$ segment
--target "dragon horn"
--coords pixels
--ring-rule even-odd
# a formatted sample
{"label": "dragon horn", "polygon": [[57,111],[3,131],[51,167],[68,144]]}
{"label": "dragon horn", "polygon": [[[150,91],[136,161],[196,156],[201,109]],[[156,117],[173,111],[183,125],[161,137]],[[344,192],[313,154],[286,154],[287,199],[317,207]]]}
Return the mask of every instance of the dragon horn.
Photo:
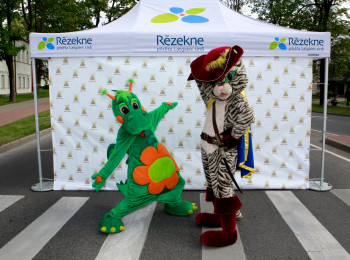
{"label": "dragon horn", "polygon": [[132,93],[132,89],[134,81],[133,79],[129,79],[128,82],[130,83],[129,88],[129,92]]}
{"label": "dragon horn", "polygon": [[105,88],[102,92],[102,95],[106,95],[112,99],[113,100],[115,100],[116,99],[114,95],[113,97],[113,95],[108,93],[106,89]]}

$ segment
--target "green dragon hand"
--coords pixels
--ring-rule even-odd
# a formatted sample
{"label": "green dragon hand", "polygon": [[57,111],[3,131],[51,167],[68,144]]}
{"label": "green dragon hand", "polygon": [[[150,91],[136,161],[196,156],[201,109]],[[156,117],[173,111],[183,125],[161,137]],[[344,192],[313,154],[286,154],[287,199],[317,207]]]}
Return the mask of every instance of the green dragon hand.
{"label": "green dragon hand", "polygon": [[95,180],[92,185],[93,188],[97,191],[98,191],[105,185],[106,179],[102,177],[99,173],[93,175],[92,174],[91,179]]}
{"label": "green dragon hand", "polygon": [[163,104],[165,104],[171,109],[175,108],[178,104],[178,102],[163,102]]}

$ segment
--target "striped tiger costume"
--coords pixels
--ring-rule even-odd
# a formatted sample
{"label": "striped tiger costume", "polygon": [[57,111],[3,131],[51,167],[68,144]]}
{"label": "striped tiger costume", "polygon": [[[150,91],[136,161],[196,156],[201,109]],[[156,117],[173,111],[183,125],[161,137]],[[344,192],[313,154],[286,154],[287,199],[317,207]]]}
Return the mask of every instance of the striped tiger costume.
{"label": "striped tiger costume", "polygon": [[[239,139],[249,128],[250,124],[254,122],[254,117],[253,112],[241,93],[247,85],[248,80],[243,62],[240,59],[229,71],[226,75],[235,71],[234,77],[224,84],[224,88],[220,91],[218,90],[215,82],[204,82],[196,80],[197,85],[200,91],[201,96],[205,104],[209,108],[207,112],[207,117],[202,131],[209,136],[215,136],[213,125],[212,109],[213,109],[211,102],[215,99],[216,107],[216,122],[220,133],[232,128],[232,135],[235,139]],[[221,156],[217,145],[209,143],[205,140],[201,140],[202,161],[207,182],[209,187],[213,189],[215,197],[220,198],[225,198],[234,196],[234,191],[231,179]],[[237,150],[233,148],[226,151],[227,160],[232,172],[235,172],[237,160]],[[224,91],[228,97],[223,100],[220,97]]]}
{"label": "striped tiger costume", "polygon": [[[226,168],[225,162],[220,152],[219,143],[223,144],[224,152],[232,172],[234,172],[236,168],[238,154],[236,148],[239,139],[249,128],[254,121],[253,111],[249,108],[248,104],[241,93],[247,85],[248,81],[244,65],[240,58],[243,54],[243,49],[238,46],[229,47],[226,46],[212,49],[208,54],[200,56],[191,63],[191,73],[188,80],[196,80],[201,96],[207,107],[207,116],[201,136],[201,144],[202,160],[205,174],[208,184],[206,192],[206,201],[213,201],[214,213],[200,212],[195,219],[197,225],[211,227],[222,227],[222,231],[212,230],[204,232],[201,236],[200,241],[204,246],[220,247],[234,244],[237,240],[236,217],[242,205],[238,197],[234,192],[232,181]],[[220,135],[220,141],[215,138],[216,134]],[[213,122],[216,122],[216,130],[214,130]]]}

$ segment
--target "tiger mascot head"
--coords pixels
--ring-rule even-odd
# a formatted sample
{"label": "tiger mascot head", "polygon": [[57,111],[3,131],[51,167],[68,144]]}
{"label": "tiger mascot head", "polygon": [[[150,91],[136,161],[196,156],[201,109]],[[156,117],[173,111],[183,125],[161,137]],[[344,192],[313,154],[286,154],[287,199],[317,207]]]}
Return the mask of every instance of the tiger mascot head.
{"label": "tiger mascot head", "polygon": [[245,67],[241,59],[243,52],[242,48],[236,45],[232,47],[221,47],[213,49],[207,54],[199,57],[191,63],[191,73],[188,80],[192,80],[195,79],[198,86],[201,86],[201,95],[209,99],[231,100],[237,95],[241,93],[248,84],[248,80]]}

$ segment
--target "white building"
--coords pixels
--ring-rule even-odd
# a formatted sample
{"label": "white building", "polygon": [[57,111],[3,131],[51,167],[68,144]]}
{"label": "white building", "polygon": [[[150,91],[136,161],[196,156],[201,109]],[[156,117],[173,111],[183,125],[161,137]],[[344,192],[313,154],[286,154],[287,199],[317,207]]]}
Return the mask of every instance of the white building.
{"label": "white building", "polygon": [[[30,56],[29,43],[25,41],[20,41],[15,43],[18,46],[25,45],[26,49],[19,52],[15,59],[15,63],[14,70],[15,74],[16,94],[32,93],[31,66],[31,61]],[[0,95],[7,95],[10,93],[9,74],[7,66],[5,61],[0,61]]]}

